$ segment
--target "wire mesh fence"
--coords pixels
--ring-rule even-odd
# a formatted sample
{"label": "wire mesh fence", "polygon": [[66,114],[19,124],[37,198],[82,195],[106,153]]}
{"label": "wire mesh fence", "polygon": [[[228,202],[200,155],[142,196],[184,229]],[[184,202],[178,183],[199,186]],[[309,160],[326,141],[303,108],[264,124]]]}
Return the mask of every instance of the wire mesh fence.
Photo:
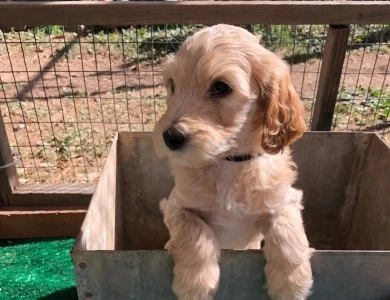
{"label": "wire mesh fence", "polygon": [[333,129],[349,131],[356,130],[376,131],[381,136],[389,143],[390,142],[389,129],[390,97],[390,85],[389,70],[390,56],[389,48],[390,34],[389,25],[374,26],[372,25],[361,28],[360,26],[352,26],[339,92],[339,97],[333,121]]}
{"label": "wire mesh fence", "polygon": [[[21,183],[93,182],[98,178],[112,139],[118,130],[142,131],[152,131],[155,123],[165,110],[165,91],[162,85],[162,67],[167,54],[176,52],[185,38],[204,27],[200,25],[155,25],[112,28],[89,26],[76,33],[68,31],[62,26],[49,26],[32,28],[17,32],[0,32],[0,107],[13,153],[21,155],[21,163],[16,167]],[[333,130],[372,130],[378,132],[386,141],[390,141],[389,117],[390,103],[390,81],[388,76],[390,56],[390,25],[352,26],[333,124]],[[275,52],[290,63],[292,80],[306,107],[306,123],[310,126],[321,64],[321,58],[328,27],[324,25],[301,25],[297,26],[283,25],[242,25],[247,29],[262,37],[261,42],[265,47]]]}

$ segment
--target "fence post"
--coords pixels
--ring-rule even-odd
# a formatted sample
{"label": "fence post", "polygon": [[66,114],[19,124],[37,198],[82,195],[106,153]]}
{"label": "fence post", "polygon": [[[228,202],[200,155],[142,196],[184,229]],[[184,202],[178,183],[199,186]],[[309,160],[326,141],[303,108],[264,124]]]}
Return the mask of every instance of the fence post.
{"label": "fence post", "polygon": [[[6,168],[0,168],[0,206],[6,205],[10,205],[10,199],[13,191],[18,183],[17,175],[15,166],[11,166]],[[14,161],[10,146],[8,140],[8,138],[2,116],[1,109],[0,112],[0,167],[5,165]]]}
{"label": "fence post", "polygon": [[328,131],[331,129],[334,111],[336,103],[341,76],[349,35],[349,27],[345,25],[330,25],[327,36],[323,55],[318,87],[315,103],[314,111],[310,131]]}

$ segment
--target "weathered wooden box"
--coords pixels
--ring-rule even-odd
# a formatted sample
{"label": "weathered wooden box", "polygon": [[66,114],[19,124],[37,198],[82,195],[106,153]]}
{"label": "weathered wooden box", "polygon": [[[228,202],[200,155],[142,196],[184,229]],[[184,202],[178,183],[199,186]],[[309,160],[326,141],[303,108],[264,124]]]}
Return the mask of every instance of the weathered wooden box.
{"label": "weathered wooden box", "polygon": [[[309,241],[317,250],[313,256],[312,263],[315,281],[313,293],[310,299],[355,300],[390,299],[390,250],[390,227],[390,149],[373,133],[307,133],[294,147],[294,158],[298,165],[300,175],[296,186],[303,189],[305,206],[304,217]],[[156,300],[175,299],[171,291],[172,271],[172,260],[163,247],[168,238],[158,207],[159,200],[168,195],[173,185],[167,163],[156,158],[150,134],[146,133],[138,134],[121,132],[116,137],[108,157],[80,233],[72,251],[79,299],[119,300],[123,299]],[[263,287],[265,282],[263,270],[265,261],[261,251],[224,251],[221,260],[221,280],[216,299],[231,300],[268,299]]]}

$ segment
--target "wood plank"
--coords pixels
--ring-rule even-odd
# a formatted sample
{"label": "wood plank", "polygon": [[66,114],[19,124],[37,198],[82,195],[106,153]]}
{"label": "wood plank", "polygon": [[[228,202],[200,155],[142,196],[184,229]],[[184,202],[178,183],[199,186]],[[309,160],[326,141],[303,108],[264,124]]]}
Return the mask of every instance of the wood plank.
{"label": "wood plank", "polygon": [[331,25],[329,29],[325,44],[317,92],[311,127],[311,131],[329,131],[332,125],[333,115],[337,99],[338,90],[340,82],[349,35],[349,28],[344,25]]}
{"label": "wood plank", "polygon": [[20,2],[0,2],[0,26],[71,25],[100,25],[184,24],[213,24],[218,23],[241,24],[346,24],[387,24],[390,19],[390,6],[388,1],[256,1],[140,1],[119,2],[99,1],[71,1],[51,2],[45,1],[39,2],[24,1]]}
{"label": "wood plank", "polygon": [[55,205],[57,206],[88,205],[97,184],[90,183],[88,184],[50,184],[28,185],[22,185],[17,187],[12,194],[12,205],[21,206],[32,206],[36,205],[43,206],[51,206]]}
{"label": "wood plank", "polygon": [[50,194],[69,193],[77,194],[78,193],[83,193],[91,195],[96,187],[96,183],[63,183],[61,184],[26,184],[18,185],[15,192],[22,194],[34,192],[46,193]]}
{"label": "wood plank", "polygon": [[[5,205],[9,205],[11,196],[12,193],[18,183],[18,180],[15,166],[10,166],[6,168],[0,168],[0,206]],[[0,167],[13,162],[14,160],[10,147],[6,130],[3,120],[1,110],[0,111]]]}
{"label": "wood plank", "polygon": [[84,246],[90,249],[103,249],[107,250],[122,249],[123,237],[122,214],[122,208],[119,202],[118,190],[117,186],[121,184],[117,179],[118,175],[117,164],[117,150],[118,134],[116,134],[113,140],[111,148],[108,155],[95,192],[91,201],[87,215],[82,225],[82,229],[78,238]]}
{"label": "wood plank", "polygon": [[6,210],[0,210],[0,239],[21,238],[55,237],[76,237],[80,229],[87,210],[87,206],[78,206],[76,207],[37,207],[33,208],[29,207],[14,207],[6,208]]}
{"label": "wood plank", "polygon": [[390,175],[390,148],[376,133],[372,138],[364,163],[365,167],[361,169],[362,179],[359,185],[358,195],[354,212],[354,216],[350,232],[347,240],[347,249],[384,250],[390,250],[390,192],[390,187],[389,183]]}

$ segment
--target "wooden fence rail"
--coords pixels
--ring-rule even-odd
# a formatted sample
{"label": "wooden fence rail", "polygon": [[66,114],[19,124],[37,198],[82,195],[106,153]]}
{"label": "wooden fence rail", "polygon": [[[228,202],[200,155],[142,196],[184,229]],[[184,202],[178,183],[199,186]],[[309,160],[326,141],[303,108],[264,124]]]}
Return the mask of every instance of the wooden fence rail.
{"label": "wooden fence rail", "polygon": [[115,25],[172,24],[213,24],[218,23],[241,24],[287,24],[291,25],[302,24],[375,24],[388,23],[390,19],[390,7],[387,1],[146,1],[128,2],[86,1],[36,2],[25,1],[21,2],[0,2],[0,25],[12,26],[28,25],[32,26],[39,25]]}
{"label": "wooden fence rail", "polygon": [[332,124],[334,111],[336,103],[341,76],[349,35],[349,30],[348,26],[342,25],[331,25],[328,31],[323,55],[322,59],[322,63],[319,80],[313,116],[310,129],[313,131],[330,131]]}
{"label": "wooden fence rail", "polygon": [[[338,24],[387,24],[390,20],[390,2],[386,1],[219,1],[172,1],[103,2],[82,1],[72,2],[35,2],[25,1],[23,2],[0,2],[0,28],[46,25],[122,25],[165,24],[213,24],[217,23],[240,24],[276,24],[280,25],[313,24],[327,24],[331,25],[326,39],[312,126],[311,130],[330,130],[349,33],[348,26]],[[0,238],[73,235],[77,232],[94,189],[94,185],[71,184],[22,186],[18,185],[15,166],[5,169],[0,169]],[[0,113],[0,165],[10,162],[12,158],[2,118]],[[33,225],[36,230],[32,230]]]}

